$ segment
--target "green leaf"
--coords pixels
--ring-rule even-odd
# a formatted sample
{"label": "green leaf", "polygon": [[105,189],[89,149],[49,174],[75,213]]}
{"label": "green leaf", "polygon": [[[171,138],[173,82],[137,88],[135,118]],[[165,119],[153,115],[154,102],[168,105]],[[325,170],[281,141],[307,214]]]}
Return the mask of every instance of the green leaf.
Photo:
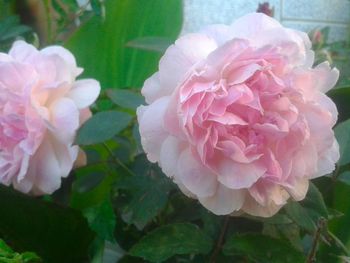
{"label": "green leaf", "polygon": [[350,87],[341,87],[343,88],[338,88],[330,90],[327,94],[334,102],[337,106],[338,111],[339,113],[338,117],[338,121],[341,122],[346,120],[350,118],[350,102],[349,104],[350,98]]}
{"label": "green leaf", "polygon": [[112,138],[121,131],[127,127],[132,119],[131,115],[124,112],[114,111],[106,111],[104,112],[100,112],[92,116],[89,120],[85,122],[79,130],[76,140],[76,143],[80,145],[88,145],[95,144],[103,142]]}
{"label": "green leaf", "polygon": [[315,213],[318,218],[315,218],[317,221],[319,217],[329,218],[328,217],[328,211],[322,195],[321,193],[315,185],[311,182],[310,181],[308,192],[304,200],[301,202],[302,206],[311,210],[314,210]]}
{"label": "green leaf", "polygon": [[136,108],[142,104],[144,104],[144,100],[142,96],[141,96],[138,91],[137,93],[129,90],[115,89],[108,89],[107,92],[108,97],[117,105],[121,107],[135,110]]}
{"label": "green leaf", "polygon": [[20,25],[20,21],[18,16],[9,16],[0,22],[0,41],[3,41],[8,40],[15,37],[31,31],[30,27],[24,25]]}
{"label": "green leaf", "polygon": [[[203,223],[203,231],[208,234],[211,238],[216,239],[217,239],[220,233],[222,226],[224,217],[220,217],[210,212],[206,209],[200,209],[201,219]],[[193,209],[195,208],[190,207]]]}
{"label": "green leaf", "polygon": [[23,263],[42,263],[42,261],[40,257],[38,257],[35,253],[31,252],[25,252],[20,255],[20,256],[22,260]]}
{"label": "green leaf", "polygon": [[289,202],[285,207],[286,212],[291,219],[298,225],[304,229],[312,233],[314,232],[316,228],[316,224],[315,223],[310,216],[305,208],[300,205],[302,204],[292,201],[294,202]]}
{"label": "green leaf", "polygon": [[172,40],[164,37],[142,37],[129,41],[126,45],[127,47],[131,47],[150,51],[154,51],[162,53],[164,53],[166,50],[173,42]]}
{"label": "green leaf", "polygon": [[74,190],[79,193],[82,193],[90,191],[96,187],[102,182],[106,175],[105,171],[99,170],[95,171],[92,171],[84,175],[79,176],[77,180],[74,181],[73,186]]}
{"label": "green leaf", "polygon": [[6,256],[6,255],[14,253],[12,249],[1,239],[0,240],[0,256]]}
{"label": "green leaf", "polygon": [[298,250],[302,250],[302,244],[300,234],[300,230],[299,226],[293,223],[289,224],[271,224],[265,223],[264,225],[263,232],[261,232],[265,235],[268,235],[274,238],[282,238],[288,240],[293,247],[294,247]]}
{"label": "green leaf", "polygon": [[7,211],[1,214],[0,221],[0,235],[13,245],[13,249],[21,251],[32,251],[38,254],[42,258],[44,262],[57,263],[72,263],[83,262],[87,259],[89,246],[91,243],[94,235],[83,216],[77,211],[70,208],[66,208],[38,199],[36,199],[14,191],[4,186],[0,186],[0,211]]}
{"label": "green leaf", "polygon": [[172,256],[180,254],[208,254],[212,247],[212,240],[206,235],[195,225],[187,223],[179,223],[170,225],[162,226],[145,235],[138,243],[133,246],[129,252],[131,256],[141,257],[146,260],[153,262],[160,262],[164,261]]}
{"label": "green leaf", "polygon": [[127,190],[126,194],[130,197],[123,201],[121,205],[122,207],[122,217],[125,222],[134,224],[139,229],[143,229],[145,225],[161,211],[166,204],[168,199],[168,193],[171,186],[169,182],[166,178],[158,178],[156,179],[149,176],[131,176],[120,181],[116,184],[116,188],[119,189]]}
{"label": "green leaf", "polygon": [[116,222],[116,218],[111,201],[108,199],[103,202],[103,203],[93,207],[90,207],[84,211],[84,214],[87,219],[92,230],[94,230],[97,234],[97,236],[104,240],[109,240],[107,241],[115,242],[114,233]]}
{"label": "green leaf", "polygon": [[346,121],[339,124],[335,127],[335,135],[339,144],[340,150],[340,158],[337,164],[341,166],[347,164],[350,162],[350,120]]}
{"label": "green leaf", "polygon": [[165,37],[174,41],[180,32],[182,23],[182,0],[131,0],[125,1],[105,0],[106,17],[103,22],[99,16],[93,17],[83,25],[78,30],[66,43],[66,47],[71,50],[76,57],[79,65],[85,69],[83,76],[96,78],[100,81],[103,88],[110,88],[141,87],[146,78],[156,71],[160,57],[160,54],[129,48],[125,44],[134,39],[141,37]]}
{"label": "green leaf", "polygon": [[337,180],[338,180],[348,185],[350,185],[350,171],[346,171],[342,173],[338,176]]}
{"label": "green leaf", "polygon": [[259,234],[246,234],[244,235],[235,235],[229,238],[223,247],[223,251],[225,255],[235,255],[239,254],[247,257],[260,263],[303,263],[305,260],[303,253],[295,249],[290,243],[285,240],[277,239],[267,236]]}
{"label": "green leaf", "polygon": [[0,239],[0,262],[3,263],[42,263],[42,260],[36,254],[31,252],[17,253],[12,250],[4,241]]}

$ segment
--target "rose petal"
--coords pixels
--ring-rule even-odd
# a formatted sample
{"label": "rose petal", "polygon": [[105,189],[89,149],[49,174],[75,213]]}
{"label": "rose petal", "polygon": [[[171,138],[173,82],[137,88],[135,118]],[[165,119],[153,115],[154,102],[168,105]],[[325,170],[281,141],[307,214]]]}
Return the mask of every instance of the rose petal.
{"label": "rose petal", "polygon": [[99,82],[93,79],[82,79],[84,80],[79,80],[75,82],[71,90],[68,92],[67,97],[71,98],[75,103],[79,109],[82,109],[87,107],[94,103],[95,101],[99,95],[101,88]]}
{"label": "rose petal", "polygon": [[178,161],[176,173],[176,178],[182,182],[186,188],[194,194],[199,197],[206,197],[211,196],[216,192],[217,182],[216,175],[201,165],[194,157],[190,149],[188,148],[182,152]]}
{"label": "rose petal", "polygon": [[234,189],[238,189],[247,188],[251,186],[266,172],[266,168],[257,162],[247,164],[236,162],[229,160],[222,160],[219,166],[219,172],[218,179],[220,183],[229,188]]}
{"label": "rose petal", "polygon": [[216,192],[213,196],[207,197],[203,197],[198,199],[201,204],[216,215],[226,215],[238,210],[242,207],[245,198],[245,194],[244,190],[236,190],[230,189],[220,184],[219,183]]}
{"label": "rose petal", "polygon": [[147,154],[148,159],[152,162],[156,162],[160,160],[160,154],[162,143],[166,139],[167,135],[164,129],[163,123],[164,121],[164,116],[167,106],[170,97],[163,97],[157,100],[152,104],[148,106],[141,106],[137,108],[137,113],[141,138],[141,142],[144,149]]}

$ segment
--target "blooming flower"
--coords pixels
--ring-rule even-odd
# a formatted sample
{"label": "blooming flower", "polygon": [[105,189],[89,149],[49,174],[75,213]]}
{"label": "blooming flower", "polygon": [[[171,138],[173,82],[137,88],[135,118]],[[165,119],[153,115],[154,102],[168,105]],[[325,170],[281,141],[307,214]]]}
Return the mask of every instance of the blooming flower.
{"label": "blooming flower", "polygon": [[75,134],[81,123],[90,117],[91,113],[88,107],[96,100],[100,91],[100,84],[94,79],[74,80],[83,70],[77,67],[75,59],[69,51],[59,46],[51,46],[39,51],[33,46],[21,41],[16,41],[8,54],[0,53],[0,182],[7,185],[13,184],[15,188],[23,192],[37,194],[51,193],[60,187],[62,177],[67,177],[78,155],[79,147],[73,144]]}
{"label": "blooming flower", "polygon": [[186,195],[198,199],[201,204],[214,213],[219,215],[230,214],[236,211],[266,217],[274,214],[290,199],[301,200],[305,197],[310,179],[330,173],[339,157],[338,145],[332,129],[337,120],[337,110],[334,103],[324,94],[335,85],[339,75],[338,70],[330,68],[327,62],[312,68],[314,57],[309,38],[305,33],[283,27],[275,20],[263,14],[253,13],[240,18],[230,26],[222,25],[209,26],[198,33],[184,35],[168,48],[159,64],[159,71],[146,80],[142,92],[149,106],[140,106],[137,111],[142,144],[149,160],[153,162],[158,162],[164,173],[172,179]]}

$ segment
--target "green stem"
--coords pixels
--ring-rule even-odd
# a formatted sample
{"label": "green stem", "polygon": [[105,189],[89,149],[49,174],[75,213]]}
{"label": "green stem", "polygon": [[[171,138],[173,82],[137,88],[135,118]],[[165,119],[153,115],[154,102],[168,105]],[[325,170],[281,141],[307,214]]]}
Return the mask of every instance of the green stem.
{"label": "green stem", "polygon": [[102,144],[104,147],[109,153],[115,163],[120,166],[127,172],[131,175],[133,176],[135,175],[127,166],[123,164],[123,162],[119,160],[119,159],[113,152],[106,143],[102,143]]}

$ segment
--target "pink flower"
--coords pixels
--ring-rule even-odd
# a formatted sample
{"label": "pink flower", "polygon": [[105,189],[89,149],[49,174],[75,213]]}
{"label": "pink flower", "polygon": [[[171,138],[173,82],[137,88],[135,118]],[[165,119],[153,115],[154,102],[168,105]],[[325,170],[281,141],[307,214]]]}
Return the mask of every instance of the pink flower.
{"label": "pink flower", "polygon": [[314,57],[310,41],[305,33],[283,27],[275,20],[263,14],[252,13],[240,18],[230,26],[222,25],[209,26],[198,33],[184,35],[169,47],[159,63],[159,71],[146,80],[142,92],[149,106],[140,106],[137,111],[143,148],[151,162],[158,162],[164,173],[172,179],[186,195],[198,199],[201,204],[214,213],[219,215],[230,214],[236,211],[266,217],[274,214],[290,199],[301,200],[305,197],[310,179],[330,173],[339,157],[338,145],[332,129],[337,119],[337,110],[334,103],[324,94],[335,85],[339,75],[338,70],[330,68],[327,62],[312,68]]}
{"label": "pink flower", "polygon": [[74,80],[83,70],[77,67],[75,59],[69,51],[59,46],[51,46],[39,51],[33,46],[21,41],[16,41],[8,54],[0,53],[0,182],[6,185],[12,184],[17,189],[26,193],[40,194],[51,193],[60,187],[62,177],[67,177],[78,155],[79,147],[72,145],[76,132],[82,122],[90,117],[91,113],[88,107],[96,100],[100,91],[100,84],[94,79]]}

